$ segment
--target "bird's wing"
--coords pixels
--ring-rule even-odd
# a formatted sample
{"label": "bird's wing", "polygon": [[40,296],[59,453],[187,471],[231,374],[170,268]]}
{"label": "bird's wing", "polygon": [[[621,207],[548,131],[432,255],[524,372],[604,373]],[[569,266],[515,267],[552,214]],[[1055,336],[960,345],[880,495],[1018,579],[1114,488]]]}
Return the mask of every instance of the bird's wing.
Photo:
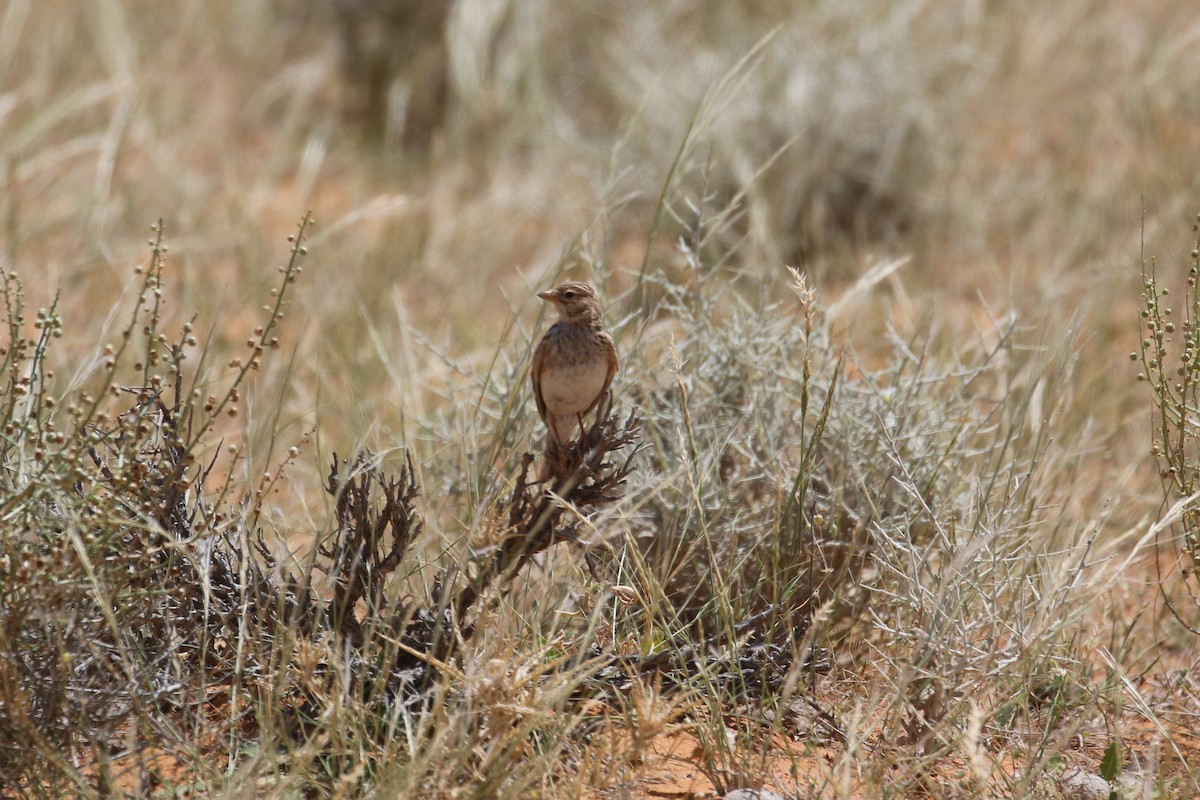
{"label": "bird's wing", "polygon": [[535,402],[540,418],[545,422],[547,415],[546,406],[541,389],[541,380],[542,364],[548,349],[547,340],[544,336],[535,350],[530,372]]}
{"label": "bird's wing", "polygon": [[619,365],[618,354],[612,337],[606,332],[602,332],[602,339],[608,362],[607,375],[603,387],[590,407],[583,413],[588,414],[607,397],[609,391]]}
{"label": "bird's wing", "polygon": [[619,366],[619,360],[614,341],[607,331],[604,335],[605,348],[607,352],[608,364],[608,372],[604,387],[601,393],[602,395],[608,392]]}

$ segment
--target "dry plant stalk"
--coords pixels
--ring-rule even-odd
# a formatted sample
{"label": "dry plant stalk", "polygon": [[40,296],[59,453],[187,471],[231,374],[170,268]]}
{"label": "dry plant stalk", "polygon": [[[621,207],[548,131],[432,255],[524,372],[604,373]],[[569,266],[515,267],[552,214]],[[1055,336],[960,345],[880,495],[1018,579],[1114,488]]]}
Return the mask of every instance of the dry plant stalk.
{"label": "dry plant stalk", "polygon": [[[1190,261],[1179,316],[1170,305],[1170,289],[1161,284],[1154,261],[1142,256],[1143,306],[1140,313],[1143,329],[1140,351],[1129,354],[1132,361],[1140,361],[1142,370],[1137,379],[1148,384],[1155,413],[1152,435],[1152,452],[1159,466],[1162,482],[1164,510],[1178,502],[1185,503],[1180,519],[1180,544],[1174,555],[1188,597],[1195,606],[1200,606],[1200,580],[1197,576],[1197,567],[1200,563],[1200,504],[1195,500],[1200,491],[1200,436],[1197,431],[1195,417],[1200,404],[1200,262],[1200,237],[1198,233],[1189,257]],[[1178,607],[1178,601],[1167,592],[1161,575],[1158,586],[1166,604],[1179,623],[1192,633],[1200,636],[1200,630]],[[1200,232],[1200,215],[1196,216],[1193,232]],[[1178,346],[1173,343],[1177,335],[1181,340]],[[1163,545],[1156,537],[1156,548]],[[1162,562],[1156,559],[1160,571]]]}

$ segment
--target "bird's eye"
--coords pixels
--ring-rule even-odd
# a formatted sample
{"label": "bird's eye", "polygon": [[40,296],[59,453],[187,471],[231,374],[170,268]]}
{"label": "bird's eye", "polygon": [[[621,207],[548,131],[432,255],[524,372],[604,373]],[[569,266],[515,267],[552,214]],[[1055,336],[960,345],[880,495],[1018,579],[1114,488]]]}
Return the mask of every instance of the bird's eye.
{"label": "bird's eye", "polygon": [[564,299],[570,300],[576,298],[576,292],[572,290],[565,291],[563,294]]}

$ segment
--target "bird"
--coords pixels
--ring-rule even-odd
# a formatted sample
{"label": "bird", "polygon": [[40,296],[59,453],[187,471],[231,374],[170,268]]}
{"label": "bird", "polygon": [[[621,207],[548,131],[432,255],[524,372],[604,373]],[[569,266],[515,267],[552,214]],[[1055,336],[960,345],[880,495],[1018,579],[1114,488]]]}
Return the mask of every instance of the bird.
{"label": "bird", "polygon": [[588,284],[577,281],[566,281],[552,290],[538,293],[538,297],[553,304],[559,317],[542,338],[535,350],[531,370],[534,397],[539,415],[547,427],[553,443],[561,446],[574,442],[576,432],[585,433],[584,418],[600,403],[609,390],[619,364],[615,343],[604,326],[603,311],[594,289]]}

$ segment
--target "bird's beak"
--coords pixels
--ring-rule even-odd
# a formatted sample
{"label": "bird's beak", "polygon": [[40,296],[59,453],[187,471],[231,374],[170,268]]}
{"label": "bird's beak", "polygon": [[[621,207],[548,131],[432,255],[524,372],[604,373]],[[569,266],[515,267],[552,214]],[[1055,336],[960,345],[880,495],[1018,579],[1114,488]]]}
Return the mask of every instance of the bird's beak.
{"label": "bird's beak", "polygon": [[537,293],[537,297],[549,301],[553,301],[557,298],[552,291],[545,291]]}

